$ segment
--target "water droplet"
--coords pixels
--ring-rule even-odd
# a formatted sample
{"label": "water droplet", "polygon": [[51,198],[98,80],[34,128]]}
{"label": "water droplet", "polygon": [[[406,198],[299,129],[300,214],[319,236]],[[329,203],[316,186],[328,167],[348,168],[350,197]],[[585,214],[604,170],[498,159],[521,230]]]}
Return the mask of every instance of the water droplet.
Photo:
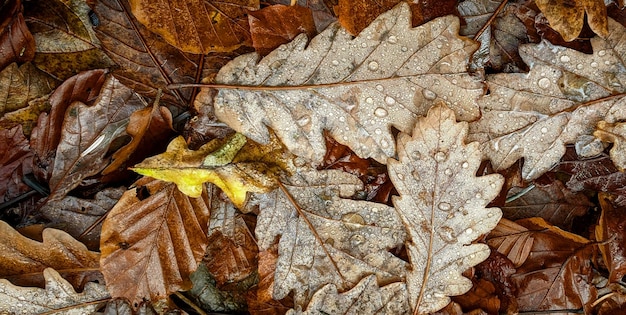
{"label": "water droplet", "polygon": [[418,160],[420,160],[422,157],[421,153],[418,151],[413,151],[412,154],[413,159]]}
{"label": "water droplet", "polygon": [[449,211],[451,209],[451,205],[449,203],[445,202],[442,202],[438,204],[438,208],[443,211]]}
{"label": "water droplet", "polygon": [[471,228],[469,228],[465,230],[465,233],[468,234],[472,234],[473,233],[473,229]]}
{"label": "water droplet", "polygon": [[398,173],[397,175],[398,179],[403,180],[404,180],[404,175],[402,173]]}
{"label": "water droplet", "polygon": [[452,170],[450,169],[446,169],[444,172],[444,174],[449,176],[453,174]]}
{"label": "water droplet", "polygon": [[374,114],[378,117],[386,117],[388,115],[388,111],[385,109],[381,107],[379,107],[375,109]]}
{"label": "water droplet", "polygon": [[406,46],[402,46],[401,49],[402,52],[404,52],[408,51],[408,48]]}
{"label": "water droplet", "polygon": [[440,43],[439,43],[435,46],[439,49],[441,49],[442,48],[442,44]]}
{"label": "water droplet", "polygon": [[584,66],[582,65],[584,64],[580,64],[580,63],[576,65],[576,67],[578,70],[582,70]]}
{"label": "water droplet", "polygon": [[301,127],[303,127],[309,124],[311,120],[310,116],[304,116],[302,117],[296,121],[297,125]]}
{"label": "water droplet", "polygon": [[341,220],[345,223],[359,225],[365,225],[365,221],[361,215],[357,213],[347,213],[343,215],[342,216]]}
{"label": "water droplet", "polygon": [[354,245],[358,245],[362,244],[365,240],[364,236],[363,236],[359,234],[354,234],[350,239],[352,244]]}
{"label": "water droplet", "polygon": [[469,167],[469,163],[467,162],[463,162],[462,164],[462,168],[468,168]]}
{"label": "water droplet", "polygon": [[393,35],[389,37],[388,40],[389,43],[394,44],[398,42],[396,41],[398,41],[396,36]]}
{"label": "water droplet", "polygon": [[543,127],[543,129],[542,127],[540,131],[543,133],[547,133],[548,129],[545,127]]}
{"label": "water droplet", "polygon": [[418,171],[417,170],[413,170],[415,171],[411,171],[413,172],[411,173],[413,178],[416,180],[420,180],[421,177],[420,176]]}
{"label": "water droplet", "polygon": [[422,92],[423,95],[425,99],[429,100],[433,100],[438,96],[434,92],[428,89],[424,89]]}
{"label": "water droplet", "polygon": [[458,84],[458,80],[456,79],[452,79],[452,82],[451,80],[452,84],[456,84],[454,85]]}
{"label": "water droplet", "polygon": [[384,89],[385,88],[381,85],[379,84],[377,85],[376,86],[376,90],[382,92]]}
{"label": "water droplet", "polygon": [[440,236],[446,243],[453,244],[457,242],[457,239],[454,231],[451,227],[447,226],[442,226],[439,230],[439,234]]}
{"label": "water droplet", "polygon": [[337,60],[332,60],[331,64],[336,66],[339,65],[339,61]]}
{"label": "water droplet", "polygon": [[560,61],[566,63],[570,61],[570,57],[566,55],[564,55],[560,57]]}
{"label": "water droplet", "polygon": [[482,194],[480,193],[476,193],[475,197],[479,199],[482,198]]}
{"label": "water droplet", "polygon": [[594,68],[598,67],[598,63],[594,61],[595,62],[593,62],[589,65]]}
{"label": "water droplet", "polygon": [[434,156],[435,160],[439,162],[442,162],[447,158],[446,153],[439,151]]}
{"label": "water droplet", "polygon": [[346,120],[347,119],[343,116],[340,116],[339,119],[340,122],[345,122]]}
{"label": "water droplet", "polygon": [[375,61],[370,61],[372,62],[369,62],[368,66],[369,70],[376,71],[374,70],[378,70],[379,66],[379,63]]}
{"label": "water droplet", "polygon": [[539,87],[543,88],[544,89],[548,88],[550,85],[550,80],[547,78],[541,78],[538,82]]}
{"label": "water droplet", "polygon": [[364,48],[368,47],[367,46],[367,43],[363,42],[362,44],[361,42],[361,47]]}
{"label": "water droplet", "polygon": [[380,128],[376,128],[378,129],[375,129],[375,134],[379,135],[382,134],[382,130]]}
{"label": "water droplet", "polygon": [[373,99],[371,97],[367,97],[365,101],[367,102],[365,103],[372,104],[373,104]]}
{"label": "water droplet", "polygon": [[388,141],[383,139],[383,140],[380,141],[380,144],[383,149],[387,148],[389,147],[389,143]]}
{"label": "water droplet", "polygon": [[389,96],[386,96],[385,99],[385,103],[389,105],[393,105],[397,102],[396,101],[393,97]]}
{"label": "water droplet", "polygon": [[601,57],[606,55],[606,51],[605,50],[602,50],[598,51],[598,56],[599,56]]}

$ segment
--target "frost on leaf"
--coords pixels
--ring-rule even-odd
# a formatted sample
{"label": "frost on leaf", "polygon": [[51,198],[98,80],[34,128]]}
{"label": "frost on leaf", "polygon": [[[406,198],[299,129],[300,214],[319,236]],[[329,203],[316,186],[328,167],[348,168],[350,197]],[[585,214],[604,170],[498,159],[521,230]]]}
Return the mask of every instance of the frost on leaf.
{"label": "frost on leaf", "polygon": [[324,158],[325,144],[322,129],[329,130],[333,137],[362,157],[371,157],[383,163],[395,153],[394,141],[390,131],[391,125],[406,133],[411,131],[417,116],[425,114],[436,98],[443,98],[462,120],[474,120],[480,115],[474,100],[484,93],[481,81],[466,73],[469,57],[478,45],[458,35],[459,20],[452,16],[444,17],[412,29],[410,11],[406,4],[401,4],[381,16],[354,38],[337,24],[332,25],[308,43],[305,35],[300,35],[293,41],[280,47],[261,60],[257,54],[243,55],[223,67],[215,79],[219,89],[215,98],[210,98],[210,89],[203,89],[198,100],[204,104],[214,103],[216,116],[233,128],[258,142],[266,143],[269,139],[268,127],[272,128],[291,152],[319,163]]}
{"label": "frost on leaf", "polygon": [[389,174],[400,195],[392,200],[408,234],[407,248],[411,266],[406,279],[410,306],[418,313],[430,313],[445,307],[450,301],[449,297],[467,292],[472,286],[472,281],[462,276],[462,272],[486,259],[490,252],[486,244],[469,244],[494,228],[501,217],[500,208],[484,208],[499,192],[504,180],[501,175],[495,174],[479,177],[474,176],[482,159],[478,143],[464,144],[468,128],[466,122],[456,123],[454,113],[440,102],[428,112],[428,116],[419,120],[411,136],[404,134],[399,134],[398,147],[399,160],[388,160]]}
{"label": "frost on leaf", "polygon": [[470,124],[470,140],[479,141],[485,158],[489,158],[497,171],[507,168],[520,158],[524,158],[523,175],[524,179],[535,179],[558,163],[565,151],[565,144],[577,143],[579,154],[594,147],[585,144],[600,120],[614,123],[626,117],[626,102],[623,94],[626,90],[626,65],[623,61],[626,56],[625,27],[610,19],[610,32],[606,39],[595,37],[591,39],[594,54],[589,55],[545,42],[520,47],[520,54],[531,69],[529,73],[495,74],[487,78],[490,93],[479,100],[482,113],[481,120]]}
{"label": "frost on leaf", "polygon": [[279,300],[285,297],[291,290],[295,291],[294,300],[297,305],[304,306],[316,291],[326,284],[334,284],[338,291],[348,291],[367,275],[375,274],[381,283],[398,281],[404,273],[405,263],[387,251],[404,243],[405,232],[394,210],[383,204],[339,198],[353,195],[362,185],[359,179],[353,175],[336,170],[318,171],[302,170],[284,181],[281,187],[270,194],[259,197],[260,213],[255,231],[260,251],[268,250],[279,236],[278,258],[274,278],[273,299]]}

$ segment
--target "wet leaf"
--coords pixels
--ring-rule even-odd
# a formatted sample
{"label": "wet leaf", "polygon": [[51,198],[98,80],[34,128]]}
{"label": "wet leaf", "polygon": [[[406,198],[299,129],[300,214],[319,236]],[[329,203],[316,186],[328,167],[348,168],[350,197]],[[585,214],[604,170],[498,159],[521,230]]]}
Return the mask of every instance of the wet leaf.
{"label": "wet leaf", "polygon": [[[330,23],[337,21],[334,9],[333,10],[334,5],[332,2],[322,1],[296,0],[298,1],[295,1],[298,6],[305,7],[311,9],[316,28],[318,33],[323,31]],[[275,0],[271,3],[286,5],[293,5],[292,0]]]}
{"label": "wet leaf", "polygon": [[0,279],[0,312],[7,312],[11,314],[40,314],[50,312],[57,314],[89,314],[95,312],[100,306],[98,302],[104,302],[109,296],[105,286],[101,284],[91,283],[87,283],[84,290],[80,293],[77,293],[70,283],[61,277],[58,272],[51,268],[48,268],[43,271],[46,289],[22,287],[16,286],[3,279]]}
{"label": "wet leaf", "polygon": [[225,139],[215,140],[204,145],[196,151],[189,150],[183,138],[179,136],[169,144],[166,152],[146,159],[132,168],[135,172],[163,180],[174,182],[182,192],[192,197],[198,197],[202,192],[203,183],[211,182],[221,188],[238,208],[243,208],[248,192],[267,192],[276,186],[276,177],[284,170],[288,169],[288,161],[281,145],[275,140],[268,145],[263,146],[247,140],[242,134],[235,134]]}
{"label": "wet leaf", "polygon": [[613,203],[615,196],[605,193],[601,193],[598,198],[602,209],[602,213],[598,224],[595,229],[595,236],[598,241],[602,242],[599,248],[602,254],[603,259],[609,270],[609,281],[614,282],[620,282],[626,273],[626,248],[624,248],[624,240],[626,236],[623,228],[626,218],[626,214],[624,207],[616,207]]}
{"label": "wet leaf", "polygon": [[0,202],[7,201],[31,189],[21,180],[23,176],[31,172],[31,167],[33,155],[28,143],[23,134],[21,126],[19,125],[11,129],[0,129],[0,152],[5,152],[0,159],[0,183],[4,183],[0,187]]}
{"label": "wet leaf", "polygon": [[144,298],[153,301],[163,298],[176,291],[192,288],[189,276],[197,267],[199,262],[204,254],[207,243],[207,229],[209,217],[209,197],[205,192],[200,198],[190,198],[177,190],[174,185],[145,177],[135,183],[135,188],[128,190],[108,215],[102,227],[101,242],[101,269],[112,297],[124,297],[136,308]]}
{"label": "wet leaf", "polygon": [[582,30],[585,12],[587,15],[587,20],[589,25],[594,32],[602,37],[606,37],[609,33],[607,23],[607,13],[604,1],[600,0],[582,0],[578,1],[556,0],[536,0],[535,2],[539,8],[547,18],[553,28],[559,32],[565,41],[573,41]]}
{"label": "wet leaf", "polygon": [[261,55],[266,55],[279,46],[292,40],[300,33],[305,33],[309,38],[313,38],[317,34],[311,10],[300,6],[295,6],[273,5],[257,11],[250,12],[248,17],[253,45],[256,51]]}
{"label": "wet leaf", "polygon": [[520,55],[530,67],[530,73],[495,74],[487,77],[490,93],[479,100],[483,114],[480,120],[470,125],[470,139],[479,141],[485,158],[489,158],[496,171],[506,169],[523,156],[524,162],[522,176],[526,179],[534,179],[556,165],[565,152],[565,144],[574,143],[583,140],[591,135],[597,122],[601,120],[613,123],[626,117],[623,94],[626,90],[626,79],[623,75],[626,65],[622,62],[626,47],[621,39],[624,35],[624,27],[611,20],[611,31],[605,40],[596,37],[591,40],[594,52],[592,56],[569,49],[552,45],[545,41],[537,45],[527,45],[520,47]]}
{"label": "wet leaf", "polygon": [[406,281],[410,306],[419,313],[435,312],[450,303],[450,296],[463,294],[472,287],[471,281],[462,276],[462,272],[486,259],[489,255],[489,248],[483,244],[470,244],[481,235],[487,233],[495,227],[502,215],[499,208],[484,208],[497,195],[504,181],[502,176],[495,174],[479,177],[475,176],[481,160],[478,143],[464,144],[467,133],[467,122],[456,123],[454,113],[441,102],[429,110],[428,116],[419,119],[411,136],[400,133],[398,141],[398,160],[389,160],[388,164],[390,176],[401,197],[391,198],[409,237],[406,245],[411,266],[406,277]]}
{"label": "wet leaf", "polygon": [[60,273],[76,288],[81,290],[87,282],[100,279],[98,259],[99,253],[90,251],[81,243],[65,232],[49,228],[44,230],[42,236],[43,242],[28,239],[20,234],[5,222],[0,221],[0,248],[3,254],[0,259],[0,263],[3,267],[0,271],[0,277],[8,280],[17,285],[24,286],[36,286],[43,287],[44,282],[41,273],[48,267],[53,268]]}
{"label": "wet leaf", "polygon": [[626,168],[626,123],[617,123],[613,124],[605,121],[600,121],[597,126],[597,130],[594,132],[594,136],[605,142],[613,143],[613,146],[610,151],[610,158],[622,173]]}
{"label": "wet leaf", "polygon": [[259,6],[259,0],[238,0],[216,1],[182,0],[175,0],[157,3],[147,0],[130,0],[130,6],[137,19],[151,31],[162,36],[170,44],[186,52],[198,54],[205,54],[212,51],[231,51],[248,42],[250,38],[246,16],[247,10],[257,10]]}
{"label": "wet leaf", "polygon": [[362,187],[361,182],[352,175],[336,170],[314,171],[301,170],[292,176],[283,180],[280,188],[258,200],[260,212],[257,223],[256,232],[259,251],[269,250],[279,236],[278,257],[274,274],[272,298],[279,301],[293,291],[295,304],[303,307],[317,290],[327,284],[334,284],[337,289],[343,291],[351,288],[367,275],[375,274],[381,282],[397,281],[404,272],[404,262],[390,254],[388,250],[400,245],[404,240],[405,234],[400,222],[392,208],[381,204],[339,198],[351,196]]}
{"label": "wet leaf", "polygon": [[[18,67],[17,63],[12,63],[3,69],[0,73],[0,99],[3,99],[0,103],[0,117],[27,106],[29,101],[46,95],[52,91],[56,86],[58,82],[29,63],[25,63]],[[21,121],[15,121],[18,123]]]}
{"label": "wet leaf", "polygon": [[2,13],[0,16],[0,50],[2,53],[0,59],[0,69],[4,69],[9,64],[15,62],[23,63],[33,59],[35,52],[35,41],[24,20],[22,4],[20,0],[11,0],[9,1],[4,1],[2,5]]}
{"label": "wet leaf", "polygon": [[220,84],[218,94],[212,99],[209,89],[203,89],[198,98],[199,102],[209,105],[214,102],[216,116],[231,127],[257,142],[267,143],[269,139],[268,127],[272,128],[290,151],[317,163],[321,161],[325,153],[323,129],[327,129],[336,140],[348,146],[361,157],[372,157],[382,163],[395,154],[395,145],[389,128],[393,126],[406,133],[410,132],[418,115],[424,114],[437,98],[445,98],[461,120],[471,120],[479,117],[475,99],[483,93],[481,81],[466,73],[469,56],[477,47],[472,41],[458,36],[459,20],[451,16],[438,19],[416,28],[410,28],[410,9],[404,3],[382,15],[355,38],[335,24],[307,43],[306,37],[302,34],[290,43],[280,47],[261,60],[257,54],[243,55],[223,67],[214,81]]}
{"label": "wet leaf", "polygon": [[[205,265],[201,264],[195,272],[191,276],[193,283],[193,288],[187,292],[198,302],[196,303],[204,309],[217,312],[240,313],[246,311],[246,301],[244,293],[254,282],[256,278],[253,277],[245,282],[239,290],[235,288],[232,290],[221,289],[207,269]],[[237,285],[242,285],[242,283],[237,283]]]}

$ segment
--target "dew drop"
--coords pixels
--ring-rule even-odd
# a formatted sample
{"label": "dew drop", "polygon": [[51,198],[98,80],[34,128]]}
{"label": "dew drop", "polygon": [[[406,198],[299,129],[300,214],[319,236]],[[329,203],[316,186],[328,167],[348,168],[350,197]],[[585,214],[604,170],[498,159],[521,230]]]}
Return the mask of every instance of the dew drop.
{"label": "dew drop", "polygon": [[388,115],[388,111],[385,109],[381,107],[379,107],[375,109],[374,114],[378,117],[386,117]]}
{"label": "dew drop", "polygon": [[365,101],[365,102],[369,104],[373,104],[373,99],[371,97],[367,97]]}
{"label": "dew drop", "polygon": [[444,174],[449,176],[453,174],[452,170],[450,169],[446,169],[444,172]]}
{"label": "dew drop", "polygon": [[350,239],[352,244],[357,245],[358,245],[362,244],[365,240],[364,236],[363,236],[359,234],[354,234]]}
{"label": "dew drop", "polygon": [[404,52],[408,51],[408,48],[406,46],[402,46],[401,49],[402,52]]}
{"label": "dew drop", "polygon": [[550,85],[550,80],[547,78],[541,78],[538,82],[539,87],[544,88],[542,89],[547,89]]}
{"label": "dew drop", "polygon": [[462,168],[468,168],[469,167],[469,163],[467,162],[463,162],[462,164]]}
{"label": "dew drop", "polygon": [[606,51],[605,50],[602,50],[598,51],[598,56],[599,56],[601,57],[606,55]]}
{"label": "dew drop", "polygon": [[433,100],[437,97],[436,93],[428,89],[424,89],[422,92],[425,99],[429,100]]}
{"label": "dew drop", "polygon": [[473,233],[473,229],[471,228],[469,228],[465,230],[465,233],[468,234],[472,234]]}
{"label": "dew drop", "polygon": [[367,46],[367,43],[363,42],[362,44],[361,42],[361,47],[364,48],[368,47]]}
{"label": "dew drop", "polygon": [[404,180],[404,175],[402,173],[398,173],[397,175],[398,179],[403,180]]}
{"label": "dew drop", "polygon": [[397,102],[396,101],[393,97],[389,96],[386,96],[385,99],[385,103],[389,105],[393,105]]}
{"label": "dew drop", "polygon": [[342,216],[341,220],[345,223],[357,225],[365,225],[365,221],[361,215],[357,213],[347,213]]}
{"label": "dew drop", "polygon": [[451,227],[447,226],[442,226],[439,230],[439,234],[440,236],[446,243],[453,244],[457,242],[457,239],[454,231]]}
{"label": "dew drop", "polygon": [[375,134],[379,135],[382,134],[382,130],[380,128],[376,128],[378,129],[375,129]]}
{"label": "dew drop", "polygon": [[420,160],[422,157],[421,153],[418,151],[413,151],[412,154],[413,159],[418,160]]}
{"label": "dew drop", "polygon": [[369,70],[374,71],[379,69],[379,63],[375,61],[370,61],[372,62],[369,62],[368,66]]}
{"label": "dew drop", "polygon": [[340,122],[345,122],[346,118],[344,116],[340,116],[339,119]]}
{"label": "dew drop", "polygon": [[578,70],[582,70],[584,66],[582,65],[584,64],[577,64],[576,67]]}
{"label": "dew drop", "polygon": [[382,92],[384,89],[385,88],[381,85],[379,84],[377,85],[376,86],[376,90]]}
{"label": "dew drop", "polygon": [[545,127],[543,127],[543,129],[542,127],[540,131],[543,133],[547,133],[548,129]]}
{"label": "dew drop", "polygon": [[335,66],[339,65],[339,61],[337,60],[332,60],[331,64]]}
{"label": "dew drop", "polygon": [[595,62],[593,62],[589,65],[594,68],[598,67],[598,63],[594,61]]}
{"label": "dew drop", "polygon": [[308,116],[304,116],[302,117],[296,121],[297,125],[301,127],[303,127],[309,124],[311,120],[312,119]]}
{"label": "dew drop", "polygon": [[383,140],[380,141],[380,144],[383,149],[387,148],[389,147],[389,143],[388,141],[383,139]]}
{"label": "dew drop", "polygon": [[393,44],[397,43],[398,39],[397,41],[397,37],[392,35],[392,36],[389,37],[388,40],[389,43]]}
{"label": "dew drop", "polygon": [[446,153],[439,151],[434,156],[435,160],[439,162],[441,162],[445,160],[447,158]]}
{"label": "dew drop", "polygon": [[476,193],[475,197],[479,199],[482,198],[482,194],[480,193]]}
{"label": "dew drop", "polygon": [[560,57],[560,61],[566,63],[570,61],[570,57],[566,55],[564,55]]}
{"label": "dew drop", "polygon": [[443,211],[449,211],[451,209],[451,205],[449,203],[445,202],[442,202],[438,204],[438,208]]}

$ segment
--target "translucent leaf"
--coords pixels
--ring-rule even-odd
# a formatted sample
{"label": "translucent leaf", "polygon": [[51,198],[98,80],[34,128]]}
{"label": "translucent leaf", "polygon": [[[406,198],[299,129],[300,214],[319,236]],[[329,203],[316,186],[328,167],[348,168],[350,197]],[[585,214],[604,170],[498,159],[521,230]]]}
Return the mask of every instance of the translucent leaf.
{"label": "translucent leaf", "polygon": [[565,153],[565,144],[574,143],[582,137],[589,137],[593,132],[598,121],[604,120],[610,123],[626,118],[626,99],[622,96],[626,89],[626,65],[623,61],[626,53],[625,27],[610,19],[610,35],[604,40],[597,37],[591,39],[594,53],[590,55],[544,42],[536,45],[520,46],[520,54],[530,67],[530,73],[495,74],[487,77],[490,93],[479,100],[482,112],[481,120],[470,124],[470,139],[479,141],[484,157],[490,159],[495,169],[500,170],[507,168],[521,158],[525,158],[522,175],[526,179],[535,179],[555,165]]}
{"label": "translucent leaf", "polygon": [[61,277],[58,272],[51,268],[48,268],[43,271],[46,285],[45,289],[38,288],[20,287],[13,285],[6,280],[0,278],[0,312],[12,314],[33,314],[50,313],[66,315],[71,315],[90,314],[96,311],[100,307],[98,302],[107,299],[109,295],[104,284],[88,283],[85,288],[81,293],[77,293],[70,283]]}
{"label": "translucent leaf", "polygon": [[308,43],[305,35],[300,35],[293,41],[280,47],[261,60],[257,54],[247,54],[237,58],[222,68],[215,79],[219,91],[213,99],[210,89],[204,89],[198,97],[200,103],[208,105],[214,104],[216,116],[233,128],[258,142],[267,143],[270,135],[266,127],[271,127],[288,149],[295,154],[319,163],[324,158],[325,144],[322,129],[329,130],[331,135],[341,143],[351,147],[360,157],[372,157],[382,163],[395,154],[395,145],[389,128],[393,126],[407,133],[411,131],[417,116],[424,114],[437,98],[442,98],[452,107],[460,120],[474,120],[480,115],[474,100],[484,92],[481,80],[466,73],[469,57],[478,45],[468,39],[458,36],[459,20],[452,16],[437,19],[419,27],[411,28],[409,7],[403,3],[378,18],[355,38],[337,24],[332,25]]}
{"label": "translucent leaf", "polygon": [[388,164],[390,176],[400,195],[392,199],[395,207],[409,236],[406,244],[411,266],[406,277],[409,302],[415,313],[430,313],[445,307],[450,301],[449,296],[464,294],[472,287],[472,282],[461,275],[464,271],[489,257],[489,248],[483,244],[470,244],[480,236],[494,228],[502,216],[499,208],[484,208],[499,192],[504,181],[501,175],[495,174],[479,177],[475,176],[481,160],[478,143],[464,144],[467,133],[467,123],[457,123],[453,112],[440,102],[430,110],[427,117],[419,119],[412,135],[400,134],[398,141],[398,160],[389,159]]}

